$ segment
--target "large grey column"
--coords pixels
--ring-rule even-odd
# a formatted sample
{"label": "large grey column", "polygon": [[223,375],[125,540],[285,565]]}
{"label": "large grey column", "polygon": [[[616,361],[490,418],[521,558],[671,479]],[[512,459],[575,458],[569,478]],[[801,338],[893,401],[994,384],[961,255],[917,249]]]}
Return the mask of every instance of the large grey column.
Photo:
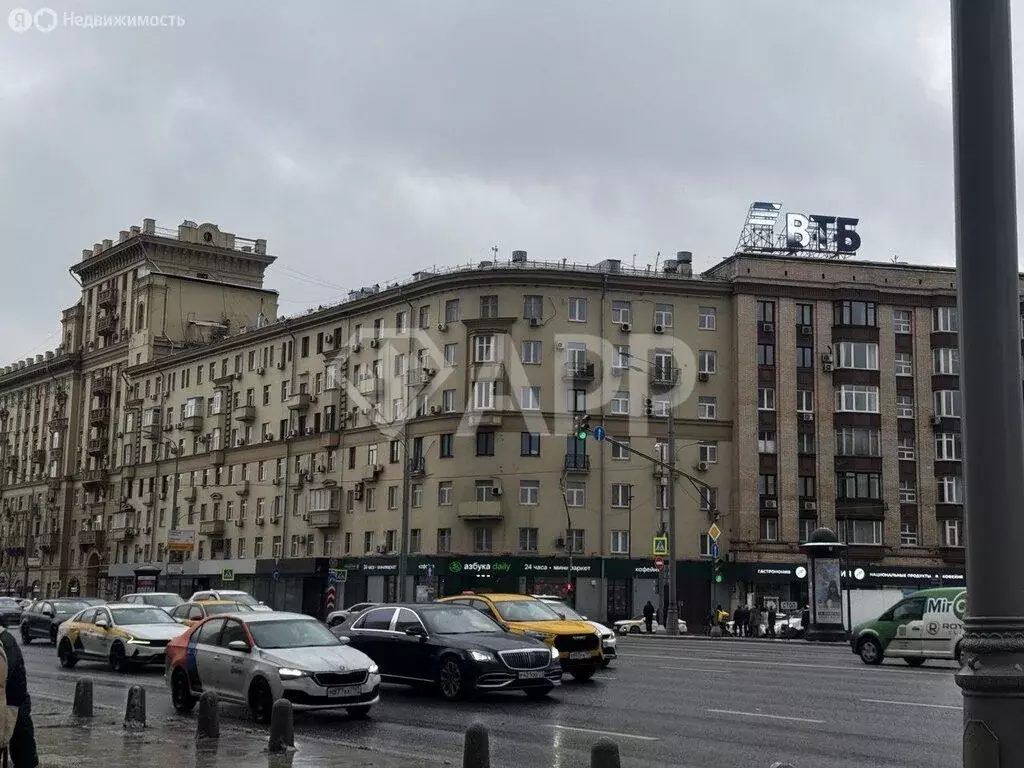
{"label": "large grey column", "polygon": [[964,765],[968,768],[1010,768],[1024,759],[1024,572],[1019,555],[1024,546],[1024,404],[1021,387],[1013,105],[1009,0],[952,0],[953,95],[961,370],[965,459],[968,607],[961,650],[964,664],[956,679],[964,695]]}

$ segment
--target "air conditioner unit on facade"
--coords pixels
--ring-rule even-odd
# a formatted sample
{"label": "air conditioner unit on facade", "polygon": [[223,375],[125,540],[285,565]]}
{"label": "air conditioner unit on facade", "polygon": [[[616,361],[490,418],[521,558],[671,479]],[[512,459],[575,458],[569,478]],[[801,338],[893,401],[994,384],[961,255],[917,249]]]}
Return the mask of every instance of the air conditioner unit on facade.
{"label": "air conditioner unit on facade", "polygon": [[371,338],[369,342],[370,347],[376,349],[379,345],[379,339],[375,338]]}
{"label": "air conditioner unit on facade", "polygon": [[437,327],[438,332],[444,333],[448,331],[449,327],[447,323],[440,323]]}
{"label": "air conditioner unit on facade", "polygon": [[625,322],[627,323],[622,323],[620,326],[620,330],[625,333],[629,333],[631,330],[631,323]]}
{"label": "air conditioner unit on facade", "polygon": [[661,324],[656,324],[653,329],[654,333],[659,334],[663,334],[665,329],[663,325]]}

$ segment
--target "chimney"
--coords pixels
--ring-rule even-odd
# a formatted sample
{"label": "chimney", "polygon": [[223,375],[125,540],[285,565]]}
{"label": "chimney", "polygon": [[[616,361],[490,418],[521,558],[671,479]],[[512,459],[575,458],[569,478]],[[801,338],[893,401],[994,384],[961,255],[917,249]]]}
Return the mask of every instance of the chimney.
{"label": "chimney", "polygon": [[140,227],[136,225],[134,225],[129,228],[129,231],[130,235],[139,235],[141,232]]}
{"label": "chimney", "polygon": [[266,249],[267,243],[265,239],[257,239],[255,242],[255,253],[259,255],[266,255]]}
{"label": "chimney", "polygon": [[90,249],[83,249],[82,252],[82,259],[85,260],[89,259],[93,254],[92,250]]}
{"label": "chimney", "polygon": [[123,243],[129,239],[129,232],[126,230],[121,230],[119,233],[119,237],[118,242]]}
{"label": "chimney", "polygon": [[108,249],[113,246],[111,245],[113,244],[111,239],[105,239],[102,241],[102,245],[104,249],[104,250]]}
{"label": "chimney", "polygon": [[102,244],[100,243],[95,243],[93,246],[93,255],[97,255],[101,253],[102,251]]}
{"label": "chimney", "polygon": [[156,223],[155,219],[149,218],[145,218],[143,221],[142,230],[143,234],[150,235],[155,235],[155,227]]}
{"label": "chimney", "polygon": [[688,251],[677,251],[678,272],[680,276],[687,277],[692,277],[692,252]]}
{"label": "chimney", "polygon": [[45,356],[46,360],[50,360],[54,359],[55,355],[53,351],[49,351],[45,353]]}

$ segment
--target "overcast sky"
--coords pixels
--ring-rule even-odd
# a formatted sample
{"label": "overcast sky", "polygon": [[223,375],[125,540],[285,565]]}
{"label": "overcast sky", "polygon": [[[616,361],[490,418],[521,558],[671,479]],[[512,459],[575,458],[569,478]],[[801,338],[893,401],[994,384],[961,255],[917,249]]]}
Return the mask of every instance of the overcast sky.
{"label": "overcast sky", "polygon": [[284,314],[337,298],[353,287],[396,279],[429,265],[466,263],[524,248],[537,260],[595,262],[608,257],[641,263],[690,249],[700,270],[731,254],[752,200],[777,200],[789,211],[859,216],[863,258],[951,264],[953,224],[948,3],[931,0],[728,0],[553,0],[546,2],[459,0],[120,2],[49,0],[57,14],[179,14],[183,27],[30,30],[18,35],[3,22],[15,6],[38,10],[35,0],[0,0],[0,224],[5,242],[0,360],[11,361],[56,345],[60,309],[77,301],[77,287],[66,270],[90,245],[150,216],[169,228],[184,220],[211,221],[242,237],[263,237],[279,260],[267,282],[281,293]]}

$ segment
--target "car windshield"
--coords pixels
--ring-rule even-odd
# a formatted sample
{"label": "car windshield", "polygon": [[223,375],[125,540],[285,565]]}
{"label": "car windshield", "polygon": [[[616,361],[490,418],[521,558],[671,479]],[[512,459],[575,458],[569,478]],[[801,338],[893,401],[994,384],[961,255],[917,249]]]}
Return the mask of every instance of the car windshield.
{"label": "car windshield", "polygon": [[106,601],[102,599],[98,598],[86,598],[82,600],[86,605],[93,606],[104,605]]}
{"label": "car windshield", "polygon": [[184,602],[179,596],[168,594],[148,594],[143,597],[145,604],[166,608],[172,608]]}
{"label": "car windshield", "polygon": [[0,598],[0,609],[21,608],[20,603],[16,600],[12,598]]}
{"label": "car windshield", "polygon": [[512,622],[555,621],[561,620],[560,616],[549,606],[537,600],[518,600],[516,601],[495,601],[495,606],[499,614],[504,620]]}
{"label": "car windshield", "polygon": [[552,601],[545,601],[545,604],[549,606],[564,619],[575,621],[584,621],[583,616],[578,613],[573,609],[564,603]]}
{"label": "car windshield", "polygon": [[54,601],[53,604],[54,610],[57,615],[66,615],[83,609],[88,607],[87,603],[80,601]]}
{"label": "car windshield", "polygon": [[115,625],[120,626],[150,624],[173,624],[177,623],[167,612],[160,608],[147,606],[135,608],[118,608],[111,611]]}
{"label": "car windshield", "polygon": [[453,634],[502,632],[501,626],[479,611],[469,607],[457,606],[447,606],[443,608],[431,608],[422,611],[421,616],[430,632],[444,635]]}
{"label": "car windshield", "polygon": [[249,594],[240,592],[238,593],[225,593],[220,593],[222,599],[229,600],[246,605],[251,607],[259,605],[259,602]]}
{"label": "car windshield", "polygon": [[282,649],[335,646],[342,642],[325,626],[316,620],[284,619],[269,621],[252,621],[248,626],[257,647],[264,649]]}
{"label": "car windshield", "polygon": [[222,603],[220,604],[207,604],[205,608],[207,615],[253,612],[250,607],[242,603]]}

